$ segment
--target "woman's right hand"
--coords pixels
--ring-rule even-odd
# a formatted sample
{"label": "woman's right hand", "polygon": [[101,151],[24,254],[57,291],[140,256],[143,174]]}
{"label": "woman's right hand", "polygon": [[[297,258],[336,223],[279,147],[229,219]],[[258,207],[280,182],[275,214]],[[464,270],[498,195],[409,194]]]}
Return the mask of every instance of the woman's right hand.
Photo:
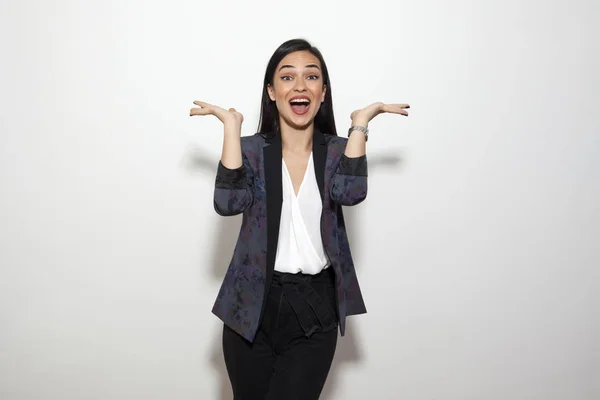
{"label": "woman's right hand", "polygon": [[190,110],[190,116],[201,115],[215,115],[224,125],[224,138],[221,158],[221,162],[227,169],[235,169],[239,168],[243,165],[241,143],[241,127],[243,120],[243,116],[233,108],[226,110],[215,105],[200,101],[194,101],[194,104],[200,107],[195,107]]}
{"label": "woman's right hand", "polygon": [[236,127],[241,127],[243,120],[243,115],[232,108],[228,110],[215,105],[200,101],[194,101],[194,104],[200,107],[191,108],[190,112],[190,116],[201,115],[213,115],[217,117],[225,126]]}

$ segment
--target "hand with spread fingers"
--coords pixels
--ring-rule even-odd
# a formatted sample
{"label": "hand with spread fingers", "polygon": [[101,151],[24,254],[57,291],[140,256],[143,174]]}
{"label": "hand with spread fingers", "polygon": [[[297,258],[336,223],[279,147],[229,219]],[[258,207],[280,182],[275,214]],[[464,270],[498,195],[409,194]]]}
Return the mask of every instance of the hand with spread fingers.
{"label": "hand with spread fingers", "polygon": [[[376,102],[362,109],[358,109],[351,113],[352,128],[359,129],[367,133],[368,124],[375,116],[384,113],[398,114],[408,116],[406,109],[411,107],[407,104],[387,104],[380,102]],[[350,139],[346,148],[345,154],[349,157],[358,157],[364,155],[366,151],[366,147],[365,145],[367,138],[366,133],[363,135],[350,135]]]}
{"label": "hand with spread fingers", "polygon": [[194,101],[194,104],[198,106],[191,109],[190,112],[190,116],[203,115],[213,115],[217,117],[224,125],[241,126],[243,119],[243,115],[237,111],[233,107],[227,110],[218,106],[204,102],[200,101]]}
{"label": "hand with spread fingers", "polygon": [[215,105],[200,101],[194,101],[194,104],[198,106],[190,109],[190,116],[205,115],[214,115],[224,124],[224,134],[223,147],[221,161],[224,166],[231,169],[239,168],[242,164],[241,145],[241,128],[244,116],[233,108],[227,110]]}
{"label": "hand with spread fingers", "polygon": [[362,109],[355,110],[351,115],[352,124],[360,126],[367,126],[370,121],[376,116],[383,113],[390,113],[403,115],[408,116],[406,109],[411,107],[407,104],[385,104],[381,102],[376,102]]}

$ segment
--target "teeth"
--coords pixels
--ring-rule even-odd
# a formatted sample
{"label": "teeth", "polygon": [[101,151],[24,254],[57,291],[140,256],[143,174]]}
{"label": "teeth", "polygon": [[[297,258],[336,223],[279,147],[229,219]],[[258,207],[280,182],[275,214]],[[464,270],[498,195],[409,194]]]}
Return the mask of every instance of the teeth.
{"label": "teeth", "polygon": [[311,101],[308,99],[295,99],[290,102],[298,103],[302,102],[304,103],[308,103]]}

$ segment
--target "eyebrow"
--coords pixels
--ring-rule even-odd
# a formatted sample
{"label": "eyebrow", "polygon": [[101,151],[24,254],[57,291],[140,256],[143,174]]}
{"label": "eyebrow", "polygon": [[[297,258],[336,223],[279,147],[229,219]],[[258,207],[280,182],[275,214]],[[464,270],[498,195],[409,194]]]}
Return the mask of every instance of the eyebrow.
{"label": "eyebrow", "polygon": [[[315,64],[309,64],[304,68],[315,68],[320,70],[319,66]],[[284,65],[280,67],[279,70],[280,71],[285,68],[295,68],[294,66],[290,65]]]}

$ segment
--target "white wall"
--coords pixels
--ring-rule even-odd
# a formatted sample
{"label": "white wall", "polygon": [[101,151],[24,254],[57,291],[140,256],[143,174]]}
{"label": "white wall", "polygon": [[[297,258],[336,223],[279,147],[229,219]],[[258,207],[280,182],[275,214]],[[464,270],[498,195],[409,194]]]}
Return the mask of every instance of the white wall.
{"label": "white wall", "polygon": [[233,249],[240,218],[219,218],[211,208],[214,177],[221,146],[222,127],[216,118],[187,116],[196,99],[236,108],[245,115],[244,135],[253,134],[257,126],[262,79],[268,58],[280,43],[294,37],[306,37],[322,50],[330,68],[338,130],[345,133],[351,111],[375,101],[411,103],[411,117],[382,115],[372,122],[369,145],[370,191],[366,202],[346,212],[358,271],[369,313],[350,320],[347,335],[342,339],[323,399],[500,400],[595,400],[600,398],[600,295],[600,231],[599,6],[595,1],[419,1],[320,2],[244,1],[3,1],[0,7],[1,74],[0,219],[0,396],[1,400],[231,399],[220,351],[220,322],[209,312]]}

